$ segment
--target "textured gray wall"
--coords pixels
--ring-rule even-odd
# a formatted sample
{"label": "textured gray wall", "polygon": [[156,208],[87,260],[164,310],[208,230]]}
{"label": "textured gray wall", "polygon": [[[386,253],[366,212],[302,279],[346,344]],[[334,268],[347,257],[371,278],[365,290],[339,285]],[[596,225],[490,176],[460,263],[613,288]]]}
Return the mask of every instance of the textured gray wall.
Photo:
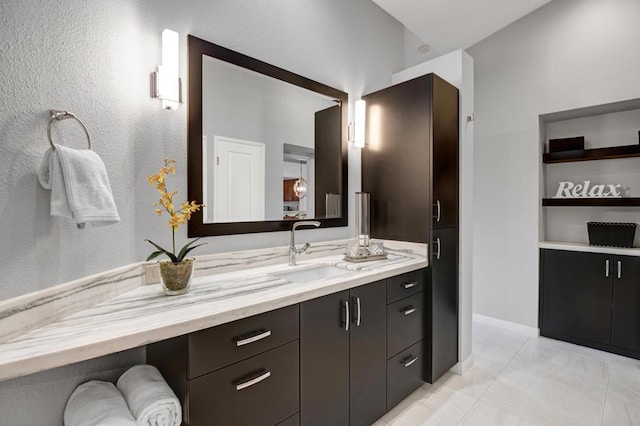
{"label": "textured gray wall", "polygon": [[[274,0],[266,1],[222,0],[210,1],[130,0],[45,2],[32,0],[6,0],[0,3],[0,172],[0,300],[9,298],[143,259],[149,252],[145,237],[160,243],[170,241],[164,219],[156,218],[151,204],[156,196],[144,178],[158,169],[164,156],[178,159],[178,176],[169,184],[186,194],[186,106],[175,112],[161,110],[160,102],[149,97],[149,75],[160,61],[160,33],[166,27],[181,33],[181,75],[186,78],[186,35],[190,33],[351,93],[351,102],[362,94],[390,85],[390,76],[403,68],[403,27],[369,0]],[[49,193],[38,186],[36,172],[47,146],[46,129],[49,109],[68,109],[80,115],[91,132],[95,151],[101,156],[107,168],[122,222],[115,226],[77,231],[72,223],[48,217]],[[75,385],[93,377],[114,378],[125,367],[144,359],[141,348],[97,360],[0,383],[0,425],[60,425],[63,405]],[[200,254],[287,244],[286,232],[210,238],[207,245],[198,250]],[[70,121],[56,125],[55,140],[77,148],[85,143],[80,131]],[[316,241],[350,237],[348,227],[302,232],[301,240]],[[359,190],[360,152],[351,148],[349,162],[349,193]],[[186,240],[186,229],[180,230],[179,240]]]}
{"label": "textured gray wall", "polygon": [[537,328],[538,290],[538,250],[541,185],[539,175],[541,163],[539,115],[640,97],[640,24],[640,0],[555,0],[468,49],[474,59],[475,77],[474,239],[474,276],[473,312]]}

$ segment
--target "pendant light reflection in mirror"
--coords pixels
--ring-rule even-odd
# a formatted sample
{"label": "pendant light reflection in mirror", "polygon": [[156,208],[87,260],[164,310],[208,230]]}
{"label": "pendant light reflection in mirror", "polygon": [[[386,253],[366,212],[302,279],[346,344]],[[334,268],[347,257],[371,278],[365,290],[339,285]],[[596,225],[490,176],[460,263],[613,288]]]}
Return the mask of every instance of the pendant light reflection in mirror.
{"label": "pendant light reflection in mirror", "polygon": [[306,196],[307,192],[307,182],[303,177],[302,168],[303,162],[301,159],[300,164],[300,175],[299,179],[297,179],[293,186],[293,189],[296,195],[299,199],[303,199]]}

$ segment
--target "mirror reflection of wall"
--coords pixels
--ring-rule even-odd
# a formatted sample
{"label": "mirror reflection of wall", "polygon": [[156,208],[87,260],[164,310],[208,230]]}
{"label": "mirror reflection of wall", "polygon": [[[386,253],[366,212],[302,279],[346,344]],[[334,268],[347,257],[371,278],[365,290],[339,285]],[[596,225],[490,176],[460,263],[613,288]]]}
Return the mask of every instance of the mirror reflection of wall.
{"label": "mirror reflection of wall", "polygon": [[[338,167],[340,155],[340,109],[333,99],[208,56],[203,56],[203,183],[204,201],[207,206],[204,210],[204,223],[214,223],[275,220],[325,217],[325,206],[321,209],[323,214],[318,216],[316,184],[321,186],[324,192],[340,193],[340,173],[321,173],[322,180],[328,178],[328,182],[317,182],[315,163],[316,152],[325,157],[331,156],[331,160]],[[303,176],[308,186],[307,195],[300,200],[285,200],[286,181],[299,179],[301,160]],[[337,121],[325,120],[323,111],[336,111]],[[323,126],[335,126],[335,129],[322,129]],[[326,148],[317,149],[320,144],[327,144]],[[327,142],[333,136],[335,141]]]}

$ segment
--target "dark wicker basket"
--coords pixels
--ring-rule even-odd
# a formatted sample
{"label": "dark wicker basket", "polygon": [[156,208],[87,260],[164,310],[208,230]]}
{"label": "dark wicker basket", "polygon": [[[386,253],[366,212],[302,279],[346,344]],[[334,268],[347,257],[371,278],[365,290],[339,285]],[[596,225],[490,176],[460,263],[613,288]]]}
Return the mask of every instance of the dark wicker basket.
{"label": "dark wicker basket", "polygon": [[635,223],[620,223],[598,222],[588,222],[589,245],[599,246],[622,247],[629,248],[633,247],[635,232],[637,224]]}

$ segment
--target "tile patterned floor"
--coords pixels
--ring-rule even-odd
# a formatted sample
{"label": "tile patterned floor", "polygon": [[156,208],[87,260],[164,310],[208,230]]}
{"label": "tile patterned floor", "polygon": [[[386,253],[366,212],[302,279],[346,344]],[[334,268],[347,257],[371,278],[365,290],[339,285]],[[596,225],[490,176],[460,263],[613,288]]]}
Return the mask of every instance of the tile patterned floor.
{"label": "tile patterned floor", "polygon": [[609,425],[613,426],[640,425],[640,361],[546,338],[530,338],[525,335],[480,323],[474,323],[473,336],[474,365],[463,377],[448,373],[433,385],[426,384],[377,422],[374,426],[462,425],[485,426],[514,425]]}

